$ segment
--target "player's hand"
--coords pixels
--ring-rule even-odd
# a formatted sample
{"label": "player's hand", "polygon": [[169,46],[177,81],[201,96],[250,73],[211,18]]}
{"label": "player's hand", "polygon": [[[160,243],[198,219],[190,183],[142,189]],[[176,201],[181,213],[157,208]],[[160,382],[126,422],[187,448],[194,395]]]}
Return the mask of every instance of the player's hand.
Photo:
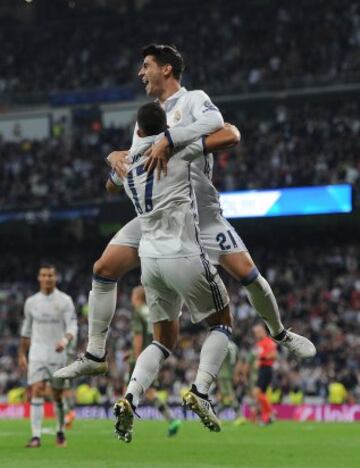
{"label": "player's hand", "polygon": [[170,154],[170,147],[168,139],[165,137],[160,140],[152,146],[145,152],[145,156],[148,156],[148,158],[144,165],[144,169],[148,172],[153,172],[156,168],[157,174],[157,180],[160,180],[161,174],[162,172],[166,177],[167,173],[167,165]]}
{"label": "player's hand", "polygon": [[65,337],[60,340],[60,341],[56,343],[55,347],[55,351],[58,353],[60,353],[64,351],[69,342],[69,340]]}
{"label": "player's hand", "polygon": [[117,175],[121,178],[126,178],[128,171],[129,167],[129,163],[127,158],[129,154],[129,151],[113,151],[106,158],[112,169],[116,171]]}
{"label": "player's hand", "polygon": [[56,345],[55,347],[55,351],[58,353],[60,353],[64,351],[65,347],[63,343],[61,342],[63,341],[59,341]]}
{"label": "player's hand", "polygon": [[27,367],[27,359],[25,355],[21,354],[18,358],[18,364],[20,368],[22,371],[26,371]]}

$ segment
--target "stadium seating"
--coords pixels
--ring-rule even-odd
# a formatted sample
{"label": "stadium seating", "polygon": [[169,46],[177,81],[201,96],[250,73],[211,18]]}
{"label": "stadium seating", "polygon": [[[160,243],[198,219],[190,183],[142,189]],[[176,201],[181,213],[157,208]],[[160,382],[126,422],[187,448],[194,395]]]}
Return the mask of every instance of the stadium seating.
{"label": "stadium seating", "polygon": [[[360,188],[358,155],[360,151],[359,126],[360,109],[358,103],[345,101],[341,103],[310,103],[304,106],[280,106],[259,117],[254,110],[244,111],[240,116],[233,110],[227,111],[224,116],[237,124],[243,135],[241,144],[234,150],[221,152],[217,155],[213,181],[220,191],[226,191],[246,189],[348,183]],[[105,129],[83,131],[75,136],[72,143],[61,137],[40,141],[0,142],[1,157],[0,162],[0,198],[5,208],[43,207],[45,199],[47,207],[64,206],[80,202],[102,201],[106,202],[109,198],[104,189],[108,169],[103,158],[113,149],[127,149],[130,145],[131,128]]]}
{"label": "stadium seating", "polygon": [[[2,18],[0,30],[1,49],[0,62],[2,73],[0,80],[0,93],[4,100],[20,102],[27,95],[33,101],[47,101],[51,92],[83,88],[134,87],[134,76],[140,60],[139,50],[145,44],[153,41],[175,43],[184,54],[188,64],[185,84],[206,89],[213,94],[225,94],[250,90],[301,86],[315,84],[330,84],[356,80],[360,71],[359,48],[359,6],[351,0],[324,2],[318,0],[283,4],[263,0],[261,16],[257,13],[258,4],[250,1],[241,3],[241,9],[237,1],[208,0],[172,2],[171,8],[161,0],[152,0],[144,2],[122,2],[122,8],[67,8],[66,1],[63,8],[56,2],[39,13],[37,20],[26,24],[14,19]],[[191,10],[191,21],[187,20],[189,6]],[[204,17],[205,7],[207,12],[205,22]]]}

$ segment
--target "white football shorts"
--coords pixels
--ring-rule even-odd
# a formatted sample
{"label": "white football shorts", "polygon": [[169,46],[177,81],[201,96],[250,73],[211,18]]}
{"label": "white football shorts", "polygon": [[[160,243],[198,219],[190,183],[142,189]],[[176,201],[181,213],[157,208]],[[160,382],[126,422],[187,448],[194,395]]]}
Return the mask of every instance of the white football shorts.
{"label": "white football shorts", "polygon": [[[247,251],[246,246],[234,228],[224,217],[219,214],[212,222],[202,227],[200,224],[200,237],[203,247],[211,261],[215,265],[219,264],[219,257],[222,255],[234,254],[232,253]],[[138,248],[141,237],[141,229],[139,219],[135,217],[119,230],[111,240],[109,245],[123,245]]]}
{"label": "white football shorts", "polygon": [[167,320],[173,321],[178,319],[184,302],[189,310],[192,322],[196,323],[215,313],[224,309],[229,304],[229,298],[225,286],[216,269],[210,262],[207,256],[203,254],[198,256],[158,259],[145,257],[141,258],[142,281],[145,291],[147,304],[150,311],[150,319],[152,323]]}
{"label": "white football shorts", "polygon": [[52,388],[59,389],[68,388],[69,384],[68,380],[53,378],[53,375],[55,371],[65,366],[67,362],[59,363],[50,363],[42,361],[34,361],[30,360],[28,363],[28,385],[31,385],[37,382],[48,381]]}

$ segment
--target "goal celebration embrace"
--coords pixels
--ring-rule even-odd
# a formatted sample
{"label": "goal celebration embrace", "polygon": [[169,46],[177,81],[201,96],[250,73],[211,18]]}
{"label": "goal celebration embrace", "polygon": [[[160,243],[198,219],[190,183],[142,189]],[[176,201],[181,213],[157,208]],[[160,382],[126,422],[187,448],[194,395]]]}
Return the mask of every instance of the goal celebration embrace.
{"label": "goal celebration embrace", "polygon": [[358,425],[360,418],[360,63],[360,6],[352,0],[285,2],[278,0],[180,0],[14,0],[0,3],[0,307],[0,467],[76,467],[179,468],[244,467],[263,468],[359,468]]}
{"label": "goal celebration embrace", "polygon": [[69,379],[85,375],[95,375],[106,371],[106,342],[108,330],[115,311],[117,283],[122,276],[140,263],[145,294],[153,329],[153,341],[139,356],[124,397],[115,404],[116,430],[120,439],[130,443],[132,438],[134,413],[141,397],[156,377],[163,360],[168,358],[177,342],[181,309],[186,304],[194,323],[206,320],[210,331],[201,350],[198,372],[191,388],[184,396],[184,403],[199,416],[202,423],[212,431],[220,431],[221,425],[208,398],[210,386],[215,381],[228,349],[228,343],[232,333],[232,322],[229,307],[229,298],[215,266],[220,265],[238,281],[239,287],[244,287],[254,308],[265,323],[274,341],[287,348],[301,359],[315,356],[315,346],[306,338],[284,328],[275,297],[269,284],[256,267],[245,245],[231,224],[222,216],[218,193],[212,183],[213,151],[236,144],[240,141],[240,132],[231,125],[225,126],[220,112],[203,90],[187,91],[180,83],[184,67],[182,56],[174,46],[153,44],[143,49],[143,62],[139,74],[147,94],[157,101],[144,105],[138,111],[132,146],[129,151],[112,152],[107,158],[112,168],[107,185],[109,192],[124,187],[138,215],[116,234],[94,265],[93,283],[89,298],[89,341],[85,355],[68,366],[55,372],[57,378]]}

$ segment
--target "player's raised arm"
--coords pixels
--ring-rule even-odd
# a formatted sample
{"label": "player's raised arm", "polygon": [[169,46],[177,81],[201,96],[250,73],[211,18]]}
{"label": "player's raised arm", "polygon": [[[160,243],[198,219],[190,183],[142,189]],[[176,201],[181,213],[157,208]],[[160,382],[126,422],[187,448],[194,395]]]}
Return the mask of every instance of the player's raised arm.
{"label": "player's raised arm", "polygon": [[232,148],[238,144],[241,140],[241,136],[240,132],[236,126],[226,122],[223,128],[207,136],[204,140],[204,153],[206,154],[218,151]]}
{"label": "player's raised arm", "polygon": [[182,150],[174,155],[179,155],[180,158],[190,162],[203,155],[213,152],[234,147],[239,143],[241,138],[239,130],[233,125],[226,123],[223,129],[219,130],[212,134],[205,137],[205,136],[193,143],[187,146]]}
{"label": "player's raised arm", "polygon": [[20,367],[23,371],[27,369],[27,355],[30,347],[31,341],[32,321],[32,317],[29,309],[28,300],[26,300],[24,308],[24,318],[21,330],[21,334],[20,341],[18,356],[18,363]]}
{"label": "player's raised arm", "polygon": [[198,139],[203,135],[208,135],[224,127],[224,120],[219,110],[212,102],[209,97],[205,92],[199,90],[191,91],[188,105],[190,111],[194,118],[194,122],[186,126],[177,126],[170,129],[166,132],[166,136],[171,147],[175,147],[187,145]]}

